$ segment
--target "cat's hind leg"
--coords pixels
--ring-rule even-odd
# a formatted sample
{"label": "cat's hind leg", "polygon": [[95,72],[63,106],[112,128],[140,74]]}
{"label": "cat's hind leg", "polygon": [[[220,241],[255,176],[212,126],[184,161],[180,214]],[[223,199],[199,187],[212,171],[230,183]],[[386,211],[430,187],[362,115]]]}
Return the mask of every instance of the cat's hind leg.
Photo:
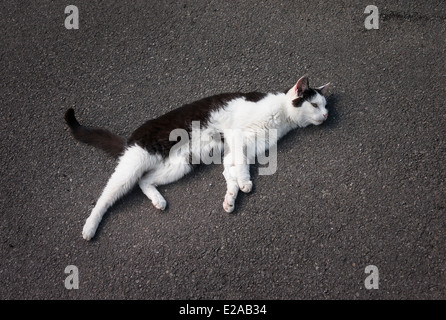
{"label": "cat's hind leg", "polygon": [[164,161],[159,163],[154,169],[145,174],[139,182],[139,185],[144,194],[151,200],[156,209],[164,210],[166,208],[167,202],[156,187],[160,185],[164,185],[178,180],[188,173],[192,170],[192,166],[187,163],[183,160],[178,158],[169,158]]}
{"label": "cat's hind leg", "polygon": [[130,190],[148,169],[154,166],[159,160],[154,156],[149,154],[147,151],[140,147],[135,145],[127,149],[124,154],[120,157],[119,162],[97,202],[83,228],[83,238],[87,240],[92,239],[103,216],[109,207],[113,205],[116,201]]}

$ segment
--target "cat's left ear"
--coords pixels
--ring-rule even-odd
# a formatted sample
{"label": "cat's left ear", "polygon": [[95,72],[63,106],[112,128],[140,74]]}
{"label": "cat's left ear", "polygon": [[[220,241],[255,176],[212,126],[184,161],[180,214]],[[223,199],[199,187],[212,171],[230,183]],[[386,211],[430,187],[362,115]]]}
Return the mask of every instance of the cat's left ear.
{"label": "cat's left ear", "polygon": [[292,96],[294,98],[299,98],[303,97],[303,92],[309,89],[309,81],[307,76],[304,76],[300,78],[294,86],[294,87],[289,90],[288,94]]}
{"label": "cat's left ear", "polygon": [[328,90],[329,86],[330,86],[330,82],[320,87],[316,88],[316,89],[320,94],[325,95]]}

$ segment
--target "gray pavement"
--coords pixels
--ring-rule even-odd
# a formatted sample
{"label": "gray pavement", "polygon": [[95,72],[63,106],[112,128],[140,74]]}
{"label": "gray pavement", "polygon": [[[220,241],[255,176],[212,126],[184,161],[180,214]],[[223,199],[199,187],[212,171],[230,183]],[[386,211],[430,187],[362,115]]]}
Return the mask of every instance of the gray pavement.
{"label": "gray pavement", "polygon": [[[67,30],[64,25],[66,1],[3,1],[0,5],[0,101],[1,140],[0,299],[446,299],[445,100],[446,69],[445,65],[446,3],[442,1],[374,1],[380,12],[379,30],[367,30],[364,26],[366,1],[313,1],[91,1],[73,1],[79,9],[79,30]],[[81,229],[116,163],[99,151],[74,141],[62,119],[66,108],[73,107],[82,123],[107,128],[125,137],[146,120],[204,96],[231,91],[277,91],[291,86],[305,73],[313,86],[332,82],[329,98],[329,119],[325,124],[291,132],[278,145],[278,170],[273,176],[260,176],[253,167],[254,192],[238,197],[236,212],[227,215],[221,207],[225,188],[221,165],[204,166],[182,180],[160,188],[168,203],[168,209],[160,214],[138,188],[116,204],[104,218],[93,241],[82,240]],[[67,290],[64,284],[66,266],[75,265],[79,272],[79,289]],[[366,266],[375,265],[379,272],[379,289],[366,289]]]}

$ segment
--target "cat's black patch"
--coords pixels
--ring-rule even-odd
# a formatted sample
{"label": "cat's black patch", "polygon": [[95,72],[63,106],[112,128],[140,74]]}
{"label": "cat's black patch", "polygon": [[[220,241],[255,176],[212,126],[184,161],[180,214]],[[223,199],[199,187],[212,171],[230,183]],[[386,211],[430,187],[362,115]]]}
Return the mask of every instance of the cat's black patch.
{"label": "cat's black patch", "polygon": [[244,94],[246,101],[255,102],[257,102],[261,100],[267,96],[267,94],[266,93],[256,92],[252,92]]}
{"label": "cat's black patch", "polygon": [[225,93],[205,98],[189,104],[184,105],[165,114],[155,119],[150,120],[146,122],[133,132],[128,141],[127,145],[137,144],[151,153],[161,154],[164,158],[168,157],[170,150],[178,141],[169,141],[170,133],[175,129],[183,129],[190,133],[192,121],[199,121],[202,128],[206,126],[211,113],[225,106],[230,101],[239,98],[245,98],[247,101],[256,102],[264,98],[266,94],[258,92],[242,93],[239,92],[235,93]]}
{"label": "cat's black patch", "polygon": [[300,107],[303,102],[306,101],[311,101],[318,92],[317,89],[307,88],[309,89],[305,90],[302,94],[302,97],[299,97],[293,100],[292,103],[294,107]]}

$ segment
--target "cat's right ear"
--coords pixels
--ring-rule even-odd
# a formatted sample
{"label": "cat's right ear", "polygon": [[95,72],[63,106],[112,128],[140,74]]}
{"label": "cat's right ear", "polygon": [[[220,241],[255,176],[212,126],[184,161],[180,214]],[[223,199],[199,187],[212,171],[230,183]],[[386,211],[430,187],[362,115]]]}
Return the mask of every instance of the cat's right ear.
{"label": "cat's right ear", "polygon": [[299,98],[303,97],[303,92],[309,89],[309,80],[307,76],[302,76],[297,82],[294,87],[289,90],[287,94],[291,96],[291,98]]}
{"label": "cat's right ear", "polygon": [[316,88],[316,89],[320,94],[325,95],[327,92],[330,85],[330,82],[320,87]]}

